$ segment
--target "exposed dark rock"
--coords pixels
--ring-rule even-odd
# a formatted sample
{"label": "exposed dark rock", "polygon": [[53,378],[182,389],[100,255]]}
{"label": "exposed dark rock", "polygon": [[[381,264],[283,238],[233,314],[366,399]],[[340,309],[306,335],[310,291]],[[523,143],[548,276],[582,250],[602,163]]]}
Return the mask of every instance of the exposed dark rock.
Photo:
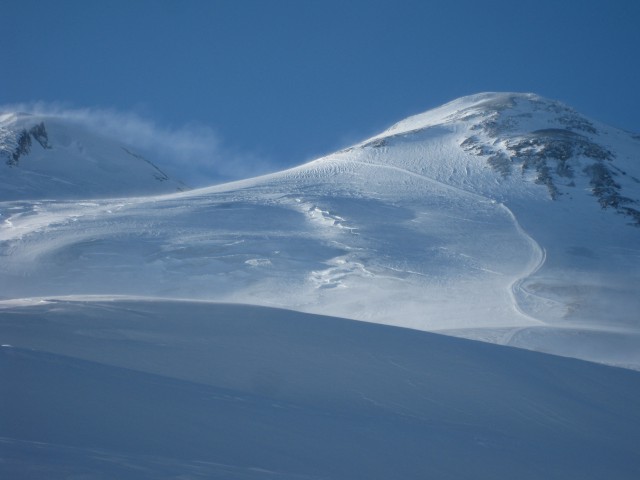
{"label": "exposed dark rock", "polygon": [[631,217],[634,221],[634,225],[640,227],[640,211],[636,209],[626,206],[625,206],[618,208],[619,212]]}
{"label": "exposed dark rock", "polygon": [[512,162],[510,157],[502,152],[499,152],[495,154],[488,157],[487,161],[490,166],[504,177],[508,177],[511,173]]}
{"label": "exposed dark rock", "polygon": [[611,207],[616,208],[623,204],[630,203],[630,199],[623,197],[619,194],[620,185],[614,181],[612,174],[602,163],[595,163],[585,168],[585,172],[590,176],[590,184],[594,195],[598,198],[599,202],[603,208]]}
{"label": "exposed dark rock", "polygon": [[[21,158],[22,157],[30,153],[32,145],[32,138],[36,140],[43,148],[50,149],[51,147],[48,142],[48,135],[43,122],[30,128],[29,130],[23,129],[13,134],[14,136],[13,142],[3,147],[3,151],[8,157],[6,163],[11,166],[17,166]],[[10,146],[15,143],[15,148]]]}
{"label": "exposed dark rock", "polygon": [[11,166],[17,166],[21,157],[29,153],[31,148],[32,142],[30,134],[26,130],[22,130],[17,134],[16,141],[16,146],[6,163]]}
{"label": "exposed dark rock", "polygon": [[491,137],[497,137],[511,130],[517,125],[514,119],[509,118],[498,120],[491,118],[473,126],[472,129],[475,130],[480,130],[486,134]]}
{"label": "exposed dark rock", "polygon": [[387,143],[386,139],[382,138],[383,139],[377,139],[367,143],[361,146],[364,147],[379,148],[383,147],[387,145]]}
{"label": "exposed dark rock", "polygon": [[560,193],[553,181],[549,167],[545,164],[542,164],[536,168],[537,176],[535,182],[539,184],[547,186],[550,195],[553,200],[557,199]]}
{"label": "exposed dark rock", "polygon": [[121,147],[125,152],[133,157],[143,161],[149,164],[154,170],[154,178],[159,181],[165,181],[169,180],[168,174],[166,174],[158,167],[152,162],[142,156],[131,151],[124,147]]}
{"label": "exposed dark rock", "polygon": [[491,155],[495,153],[495,150],[482,143],[477,136],[473,136],[468,138],[461,143],[461,147],[466,151],[472,153],[476,155],[481,156]]}
{"label": "exposed dark rock", "polygon": [[561,161],[566,161],[575,156],[581,155],[598,160],[613,160],[613,155],[610,151],[588,139],[588,138],[568,130],[558,129],[546,129],[534,131],[528,134],[510,141],[508,147],[516,156],[535,150],[540,158],[553,159]]}
{"label": "exposed dark rock", "polygon": [[564,115],[558,118],[558,121],[564,125],[569,129],[574,130],[579,130],[588,133],[593,134],[597,134],[597,130],[595,128],[592,123],[576,114],[567,114],[569,115]]}
{"label": "exposed dark rock", "polygon": [[46,149],[50,149],[51,147],[48,142],[48,135],[43,121],[37,125],[33,126],[29,131],[31,135],[42,147]]}
{"label": "exposed dark rock", "polygon": [[640,226],[640,211],[629,206],[631,204],[636,204],[637,202],[627,197],[621,195],[621,186],[614,180],[612,172],[602,163],[595,163],[585,168],[585,172],[590,176],[590,184],[592,188],[592,192],[597,198],[602,208],[612,208],[621,213],[632,217],[636,226]]}
{"label": "exposed dark rock", "polygon": [[[569,108],[555,102],[545,102],[534,99],[530,101],[535,110],[544,110],[555,114],[555,123],[563,128],[548,128],[536,130],[526,133],[516,133],[520,124],[518,117],[527,116],[518,114],[509,116],[500,115],[497,106],[490,106],[489,114],[478,119],[471,129],[477,133],[464,140],[460,145],[465,151],[478,156],[486,157],[489,165],[504,178],[512,174],[515,167],[520,166],[521,172],[534,172],[534,183],[546,186],[551,198],[555,200],[562,194],[560,186],[575,187],[576,170],[582,171],[588,176],[592,193],[603,208],[610,208],[633,219],[635,224],[640,226],[640,212],[631,206],[637,202],[623,195],[621,186],[615,180],[615,176],[628,174],[613,165],[615,156],[610,150],[593,140],[590,136],[598,133],[593,124]],[[557,183],[560,178],[572,179],[570,181]],[[587,160],[591,162],[589,166],[583,167]],[[640,134],[633,137],[640,140]],[[476,118],[467,114],[466,118]]]}

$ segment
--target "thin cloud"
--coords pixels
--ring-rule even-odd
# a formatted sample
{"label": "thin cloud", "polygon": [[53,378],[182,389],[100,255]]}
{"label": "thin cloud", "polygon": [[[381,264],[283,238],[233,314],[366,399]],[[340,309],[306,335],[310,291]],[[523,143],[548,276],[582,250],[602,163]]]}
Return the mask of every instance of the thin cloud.
{"label": "thin cloud", "polygon": [[155,163],[174,178],[196,187],[258,175],[273,170],[272,163],[256,154],[244,152],[225,146],[216,131],[209,126],[193,123],[174,128],[163,126],[152,120],[136,113],[100,108],[72,108],[61,104],[36,102],[38,103],[7,105],[0,107],[0,111],[21,112],[58,118],[96,132],[113,139],[133,149]]}

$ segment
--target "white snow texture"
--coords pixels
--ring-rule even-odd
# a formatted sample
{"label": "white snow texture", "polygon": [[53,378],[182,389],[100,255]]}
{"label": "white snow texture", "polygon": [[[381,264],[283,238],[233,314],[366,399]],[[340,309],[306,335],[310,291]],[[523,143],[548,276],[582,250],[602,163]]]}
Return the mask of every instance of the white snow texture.
{"label": "white snow texture", "polygon": [[179,478],[634,478],[640,475],[639,437],[640,351],[640,138],[586,118],[564,105],[532,94],[486,93],[463,98],[408,119],[355,146],[289,170],[227,184],[189,190],[130,149],[57,120],[14,114],[0,116],[0,348],[3,388],[0,402],[0,471],[13,478]]}

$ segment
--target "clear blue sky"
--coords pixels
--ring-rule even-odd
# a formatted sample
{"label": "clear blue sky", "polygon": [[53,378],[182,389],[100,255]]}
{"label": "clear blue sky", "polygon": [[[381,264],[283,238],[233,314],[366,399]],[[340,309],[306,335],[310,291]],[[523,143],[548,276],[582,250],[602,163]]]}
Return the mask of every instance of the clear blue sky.
{"label": "clear blue sky", "polygon": [[61,1],[0,0],[0,104],[37,101],[64,102],[73,107],[112,108],[122,112],[133,111],[170,130],[194,123],[214,129],[227,152],[242,152],[269,160],[274,166],[288,166],[334,150],[375,133],[402,118],[468,94],[484,91],[530,91],[566,102],[587,115],[628,130],[640,131],[640,2],[635,0],[495,1],[278,0],[178,1],[147,0]]}

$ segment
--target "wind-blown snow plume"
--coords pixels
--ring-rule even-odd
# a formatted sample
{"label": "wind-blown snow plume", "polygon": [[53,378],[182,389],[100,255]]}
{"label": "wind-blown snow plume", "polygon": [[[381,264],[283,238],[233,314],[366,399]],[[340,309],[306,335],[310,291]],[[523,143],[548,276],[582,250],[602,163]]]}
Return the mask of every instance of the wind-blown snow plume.
{"label": "wind-blown snow plume", "polygon": [[[640,468],[640,408],[640,295],[640,138],[589,119],[565,105],[532,94],[486,93],[463,98],[400,122],[380,134],[328,156],[280,172],[199,189],[184,189],[151,161],[170,159],[161,166],[195,174],[241,173],[213,130],[203,127],[164,128],[137,115],[108,111],[62,109],[57,116],[0,115],[0,465],[1,478],[220,478],[255,480],[434,478],[465,479],[521,478],[637,479]],[[426,330],[516,347],[508,348],[418,331]]]}
{"label": "wind-blown snow plume", "polygon": [[213,127],[193,122],[177,127],[163,125],[139,113],[122,111],[106,108],[76,108],[60,103],[35,102],[0,106],[0,112],[21,112],[58,118],[126,144],[150,158],[173,177],[178,178],[191,186],[197,187],[264,173],[270,170],[270,162],[256,153],[244,152],[225,145]]}

